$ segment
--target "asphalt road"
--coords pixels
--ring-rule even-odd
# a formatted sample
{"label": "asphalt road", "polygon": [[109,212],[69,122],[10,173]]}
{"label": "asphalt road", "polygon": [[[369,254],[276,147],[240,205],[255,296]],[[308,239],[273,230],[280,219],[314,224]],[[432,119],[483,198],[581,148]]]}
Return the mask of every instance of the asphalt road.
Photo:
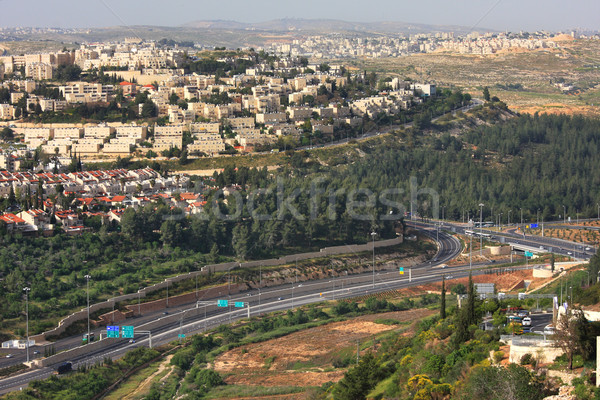
{"label": "asphalt road", "polygon": [[[252,315],[293,308],[301,305],[368,294],[439,281],[448,271],[438,266],[455,257],[460,251],[460,242],[455,238],[441,231],[436,234],[435,230],[423,228],[422,232],[435,240],[438,236],[438,251],[434,257],[437,261],[416,266],[402,276],[394,265],[391,269],[355,275],[289,284],[260,290],[254,290],[229,297],[230,303],[240,301],[249,303]],[[168,309],[169,316],[176,314],[183,316],[178,323],[170,322],[152,331],[152,342],[153,346],[177,340],[179,333],[190,335],[247,316],[247,309],[231,309],[212,306],[206,307],[206,319],[202,313],[198,317],[186,315],[186,310],[196,308],[196,302]],[[101,361],[106,357],[118,358],[134,347],[148,345],[148,338],[144,335],[136,335],[136,342],[130,344],[128,340],[114,339],[114,345],[96,352],[90,352],[81,357],[72,359],[74,367]],[[0,380],[0,394],[26,386],[30,380],[43,379],[52,374],[54,368],[46,367],[8,378]],[[139,327],[148,322],[159,320],[164,317],[163,312],[157,312],[129,320],[127,324]],[[55,342],[56,351],[81,345],[81,334]],[[3,360],[7,363],[16,364],[25,361],[25,350],[16,350],[15,358]],[[455,278],[468,275],[468,266],[462,269],[454,267],[452,272]],[[200,299],[216,303],[217,299]],[[95,330],[96,337],[99,338],[99,330]]]}
{"label": "asphalt road", "polygon": [[[588,259],[595,253],[595,249],[591,247],[587,252],[584,248],[588,247],[580,243],[568,241],[560,239],[545,237],[535,235],[515,233],[516,227],[508,230],[508,232],[500,232],[486,229],[482,229],[482,232],[492,235],[492,240],[500,240],[500,238],[504,238],[505,243],[513,243],[520,244],[553,253],[570,256],[574,258],[584,260]],[[466,226],[463,224],[444,222],[442,225],[444,229],[451,229],[458,233],[464,234],[465,230],[471,230],[479,233],[480,229]],[[433,223],[420,223],[423,225],[433,226]]]}

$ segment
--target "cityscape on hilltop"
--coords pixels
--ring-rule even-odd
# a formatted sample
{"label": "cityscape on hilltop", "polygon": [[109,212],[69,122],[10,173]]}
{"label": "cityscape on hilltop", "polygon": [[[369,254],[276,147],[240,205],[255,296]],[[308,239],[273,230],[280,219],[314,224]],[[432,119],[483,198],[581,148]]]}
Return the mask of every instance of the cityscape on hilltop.
{"label": "cityscape on hilltop", "polygon": [[[335,4],[270,5],[254,4],[169,4],[169,12],[152,0],[132,14],[128,3],[103,2],[64,6],[32,3],[31,25],[47,20],[57,27],[28,27],[10,1],[0,3],[12,26],[0,27],[0,304],[0,398],[10,400],[84,399],[439,400],[592,400],[600,397],[600,118],[600,34],[597,29],[563,28],[575,22],[587,25],[598,6],[587,1],[560,7],[552,0],[545,5],[471,4]],[[381,16],[412,16],[428,23],[390,22]],[[523,30],[493,29],[485,27],[522,26]],[[362,22],[344,21],[360,11]],[[294,18],[268,19],[281,12]],[[180,24],[199,15],[208,19]],[[307,9],[319,17],[305,20]]]}

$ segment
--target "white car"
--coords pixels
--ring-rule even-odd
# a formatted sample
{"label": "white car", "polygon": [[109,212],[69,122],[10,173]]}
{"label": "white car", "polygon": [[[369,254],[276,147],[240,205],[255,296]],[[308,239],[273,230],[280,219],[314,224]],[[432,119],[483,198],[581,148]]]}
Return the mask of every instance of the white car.
{"label": "white car", "polygon": [[569,251],[567,253],[568,255],[572,255],[573,253]]}
{"label": "white car", "polygon": [[550,325],[549,325],[544,328],[544,333],[547,334],[551,335],[555,333],[554,327]]}
{"label": "white car", "polygon": [[524,317],[522,320],[522,325],[525,326],[531,326],[531,322],[532,322],[530,317]]}

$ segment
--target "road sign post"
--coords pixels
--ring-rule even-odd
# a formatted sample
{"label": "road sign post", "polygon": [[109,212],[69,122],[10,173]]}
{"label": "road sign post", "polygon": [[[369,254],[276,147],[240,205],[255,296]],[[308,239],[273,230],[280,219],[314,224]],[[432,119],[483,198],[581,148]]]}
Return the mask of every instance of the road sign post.
{"label": "road sign post", "polygon": [[122,326],[122,338],[128,338],[133,339],[135,335],[134,332],[134,326]]}
{"label": "road sign post", "polygon": [[119,338],[119,326],[107,326],[107,338]]}

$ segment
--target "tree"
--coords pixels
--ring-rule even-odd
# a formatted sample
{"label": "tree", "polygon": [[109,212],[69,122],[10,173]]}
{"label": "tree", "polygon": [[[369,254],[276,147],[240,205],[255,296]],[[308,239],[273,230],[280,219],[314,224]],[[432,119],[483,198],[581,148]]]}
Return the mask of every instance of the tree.
{"label": "tree", "polygon": [[440,316],[441,320],[446,318],[446,293],[445,282],[445,278],[443,277],[442,281],[441,298],[440,312]]}
{"label": "tree", "polygon": [[242,261],[246,259],[249,251],[249,246],[248,229],[244,224],[239,224],[234,227],[232,234],[232,245],[237,258]]}
{"label": "tree", "polygon": [[560,348],[565,354],[567,358],[569,371],[573,369],[573,360],[578,348],[578,339],[576,327],[577,322],[577,318],[567,310],[567,313],[560,315],[558,321],[555,331],[554,338],[554,346]]}
{"label": "tree", "polygon": [[473,281],[471,271],[469,274],[469,278],[467,290],[467,304],[466,308],[467,312],[467,317],[468,325],[472,325],[472,324],[476,323],[477,319],[475,308],[476,294]]}
{"label": "tree", "polygon": [[345,373],[344,377],[336,386],[333,393],[333,398],[342,400],[361,400],[366,398],[366,396],[383,376],[380,366],[372,353],[367,353],[359,362],[357,366],[351,369]]}
{"label": "tree", "polygon": [[7,127],[4,127],[0,132],[0,139],[5,140],[13,140],[14,138],[14,131],[11,129]]}
{"label": "tree", "polygon": [[457,398],[464,399],[500,399],[523,400],[540,400],[548,395],[545,392],[543,382],[524,367],[514,364],[510,364],[506,367],[484,366],[477,366],[473,368],[465,380],[463,385],[459,390]]}
{"label": "tree", "polygon": [[488,88],[486,85],[483,90],[483,95],[485,102],[490,101],[490,93]]}

